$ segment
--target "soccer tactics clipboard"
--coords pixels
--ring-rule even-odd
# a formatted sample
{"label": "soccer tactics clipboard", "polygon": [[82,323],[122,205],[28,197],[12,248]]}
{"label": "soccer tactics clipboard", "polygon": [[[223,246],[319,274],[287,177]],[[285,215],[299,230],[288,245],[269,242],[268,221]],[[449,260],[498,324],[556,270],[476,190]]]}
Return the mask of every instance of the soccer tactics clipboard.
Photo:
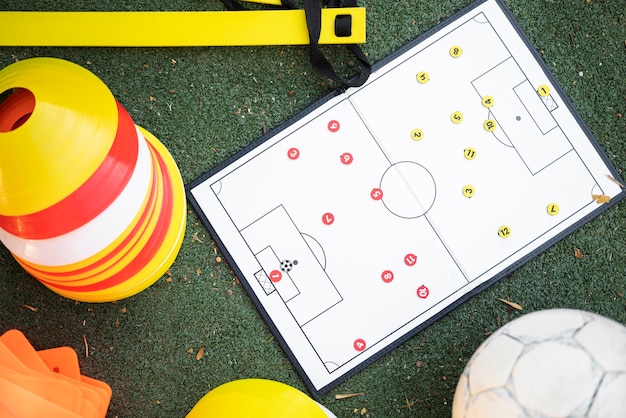
{"label": "soccer tactics clipboard", "polygon": [[329,96],[190,184],[187,196],[313,395],[317,397],[403,342],[477,292],[500,279],[624,197],[617,173],[527,38],[500,0],[478,1],[376,65],[365,85]]}

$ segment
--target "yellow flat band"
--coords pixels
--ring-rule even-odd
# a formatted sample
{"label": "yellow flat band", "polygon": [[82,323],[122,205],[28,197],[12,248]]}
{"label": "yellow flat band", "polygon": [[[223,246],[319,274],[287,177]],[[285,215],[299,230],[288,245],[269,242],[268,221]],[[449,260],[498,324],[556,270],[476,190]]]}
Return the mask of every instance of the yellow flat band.
{"label": "yellow flat band", "polygon": [[282,4],[281,0],[244,0],[247,2],[258,3],[272,5],[282,5]]}
{"label": "yellow flat band", "polygon": [[[310,43],[304,10],[253,10],[249,11],[210,11],[198,12],[168,11],[133,12],[50,12],[28,11],[0,11],[0,46],[78,46],[125,47],[188,46],[249,46],[272,45],[305,45]],[[322,10],[322,20],[319,44],[357,44],[365,42],[365,8],[326,8]],[[351,20],[351,30],[336,35],[335,28],[338,16],[344,21]]]}

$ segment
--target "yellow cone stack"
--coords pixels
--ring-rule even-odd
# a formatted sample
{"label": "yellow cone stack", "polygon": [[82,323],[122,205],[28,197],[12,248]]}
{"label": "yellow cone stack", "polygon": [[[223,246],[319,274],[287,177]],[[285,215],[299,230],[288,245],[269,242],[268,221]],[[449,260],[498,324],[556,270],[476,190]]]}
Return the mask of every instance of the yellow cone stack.
{"label": "yellow cone stack", "polygon": [[0,239],[23,268],[49,288],[66,297],[82,301],[97,302],[117,300],[140,292],[158,280],[172,264],[179,250],[185,229],[186,207],[183,182],[175,162],[167,150],[153,135],[136,125],[101,80],[81,66],[56,58],[35,58],[17,62],[0,71],[0,134]]}

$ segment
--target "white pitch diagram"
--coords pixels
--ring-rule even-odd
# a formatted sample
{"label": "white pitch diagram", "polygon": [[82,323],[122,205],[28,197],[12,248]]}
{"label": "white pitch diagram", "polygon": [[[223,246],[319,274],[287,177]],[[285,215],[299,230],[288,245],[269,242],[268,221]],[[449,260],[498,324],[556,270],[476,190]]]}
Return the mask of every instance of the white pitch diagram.
{"label": "white pitch diagram", "polygon": [[189,197],[276,334],[313,394],[320,394],[409,337],[468,297],[471,292],[502,277],[619,199],[624,195],[614,180],[618,176],[596,142],[500,1],[488,0],[474,4],[438,30],[418,40],[374,71],[364,86],[327,99],[316,108],[279,131],[261,139],[249,151],[200,177],[190,188]]}

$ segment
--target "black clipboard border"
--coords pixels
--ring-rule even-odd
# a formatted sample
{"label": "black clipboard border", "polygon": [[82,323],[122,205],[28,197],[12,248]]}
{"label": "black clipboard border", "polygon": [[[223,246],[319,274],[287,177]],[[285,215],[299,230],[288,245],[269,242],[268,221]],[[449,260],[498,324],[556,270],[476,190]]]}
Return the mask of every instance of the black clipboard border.
{"label": "black clipboard border", "polygon": [[[480,285],[468,292],[433,316],[352,369],[338,376],[330,383],[320,389],[316,389],[270,317],[246,280],[241,280],[241,284],[251,298],[259,313],[302,379],[313,398],[318,399],[332,389],[386,355],[467,301],[519,268],[615,205],[626,196],[626,190],[623,190],[606,204],[599,205],[598,208],[508,267]],[[230,165],[287,128],[305,117],[314,110],[335,97],[345,93],[344,89],[338,88],[313,103],[216,166],[189,183],[186,187],[187,198],[218,247],[237,276],[245,277],[193,195],[192,190],[212,176]],[[581,128],[598,154],[609,169],[614,179],[624,185],[624,181],[577,110],[528,37],[502,0],[494,0],[498,5],[531,53]],[[436,25],[373,65],[371,73],[374,73],[427,38],[451,24],[463,15],[477,8],[489,0],[478,0],[458,11],[441,23]]]}

